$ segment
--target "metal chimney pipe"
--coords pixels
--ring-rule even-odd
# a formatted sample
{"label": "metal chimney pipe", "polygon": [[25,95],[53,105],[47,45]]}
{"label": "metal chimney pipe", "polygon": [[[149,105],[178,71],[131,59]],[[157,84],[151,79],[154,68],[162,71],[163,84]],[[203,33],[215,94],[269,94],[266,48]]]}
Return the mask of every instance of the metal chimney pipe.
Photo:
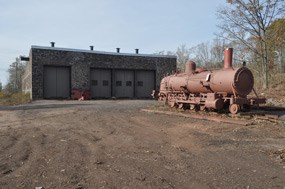
{"label": "metal chimney pipe", "polygon": [[233,52],[233,48],[226,48],[224,51],[224,69],[228,69],[232,68],[232,62]]}
{"label": "metal chimney pipe", "polygon": [[90,50],[93,51],[94,50],[94,46],[90,46]]}
{"label": "metal chimney pipe", "polygon": [[119,52],[120,54],[120,48],[116,48],[118,54]]}
{"label": "metal chimney pipe", "polygon": [[49,42],[51,43],[51,47],[54,47],[55,46],[55,42]]}
{"label": "metal chimney pipe", "polygon": [[139,54],[139,49],[135,49],[136,54]]}

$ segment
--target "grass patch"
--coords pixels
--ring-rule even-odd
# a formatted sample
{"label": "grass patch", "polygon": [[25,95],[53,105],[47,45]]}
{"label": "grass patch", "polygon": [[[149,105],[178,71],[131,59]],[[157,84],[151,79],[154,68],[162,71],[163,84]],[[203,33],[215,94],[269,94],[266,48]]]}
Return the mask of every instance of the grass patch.
{"label": "grass patch", "polygon": [[19,93],[14,93],[0,92],[0,105],[7,105],[7,106],[23,104],[29,103],[31,101],[30,99],[30,95],[29,93],[25,94]]}

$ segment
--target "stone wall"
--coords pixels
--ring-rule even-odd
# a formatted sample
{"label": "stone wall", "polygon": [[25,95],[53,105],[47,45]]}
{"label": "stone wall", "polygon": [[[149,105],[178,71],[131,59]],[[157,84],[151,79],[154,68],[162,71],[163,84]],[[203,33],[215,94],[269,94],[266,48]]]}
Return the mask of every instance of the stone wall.
{"label": "stone wall", "polygon": [[165,74],[170,73],[176,70],[176,57],[172,56],[160,56],[137,54],[110,53],[93,51],[65,49],[50,47],[32,47],[30,57],[31,66],[32,70],[32,99],[43,99],[43,72],[44,66],[48,65],[61,66],[71,66],[71,88],[82,89],[90,89],[89,76],[90,72],[90,68],[122,69],[141,70],[154,70],[156,73],[156,88],[158,91],[159,87],[160,81]]}
{"label": "stone wall", "polygon": [[32,99],[32,59],[30,58],[29,62],[27,62],[24,74],[22,77],[22,90],[26,95],[26,93],[30,93]]}

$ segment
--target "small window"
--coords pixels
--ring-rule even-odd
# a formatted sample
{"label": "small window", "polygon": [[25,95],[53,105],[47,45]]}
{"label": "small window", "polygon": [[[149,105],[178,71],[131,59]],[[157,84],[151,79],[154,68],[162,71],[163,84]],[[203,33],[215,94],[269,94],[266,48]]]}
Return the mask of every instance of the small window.
{"label": "small window", "polygon": [[122,86],[122,81],[116,81],[116,86]]}
{"label": "small window", "polygon": [[126,81],[126,86],[132,86],[132,81]]}
{"label": "small window", "polygon": [[137,86],[142,87],[143,85],[143,81],[138,81],[137,84]]}
{"label": "small window", "polygon": [[109,81],[107,80],[103,80],[103,86],[108,86],[109,85]]}
{"label": "small window", "polygon": [[98,85],[98,81],[96,80],[92,80],[91,83],[92,86],[97,86]]}

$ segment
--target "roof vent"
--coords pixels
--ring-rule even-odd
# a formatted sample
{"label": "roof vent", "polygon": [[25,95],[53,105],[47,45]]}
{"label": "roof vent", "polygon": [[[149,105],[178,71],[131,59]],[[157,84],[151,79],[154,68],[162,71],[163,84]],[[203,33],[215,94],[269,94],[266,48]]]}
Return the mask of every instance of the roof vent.
{"label": "roof vent", "polygon": [[93,51],[94,50],[94,46],[90,46],[90,50]]}
{"label": "roof vent", "polygon": [[51,43],[51,47],[54,47],[55,46],[55,42],[49,42]]}
{"label": "roof vent", "polygon": [[116,48],[118,54],[119,52],[120,54],[120,48]]}
{"label": "roof vent", "polygon": [[29,61],[29,57],[20,56],[20,60],[23,61]]}

